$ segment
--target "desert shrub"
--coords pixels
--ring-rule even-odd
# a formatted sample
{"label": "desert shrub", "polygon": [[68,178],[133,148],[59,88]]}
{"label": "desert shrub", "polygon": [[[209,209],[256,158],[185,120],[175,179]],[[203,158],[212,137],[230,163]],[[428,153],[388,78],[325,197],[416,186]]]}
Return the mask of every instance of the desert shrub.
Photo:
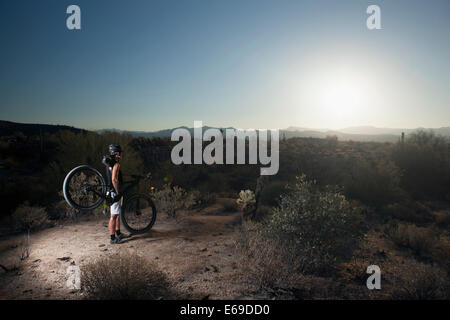
{"label": "desert shrub", "polygon": [[436,135],[432,132],[423,131],[419,131],[408,136],[405,143],[397,143],[392,150],[392,157],[398,167],[402,168],[403,174],[401,180],[402,187],[409,192],[416,198],[432,197],[433,198],[445,198],[448,192],[448,187],[450,183],[450,149],[448,146],[448,142],[445,138]]}
{"label": "desert shrub", "polygon": [[392,295],[392,299],[417,300],[448,299],[450,290],[448,275],[438,267],[416,262],[405,264],[397,273],[397,277],[394,281],[394,286]]}
{"label": "desert shrub", "polygon": [[245,211],[243,212],[248,212],[254,209],[256,204],[255,194],[250,190],[241,190],[239,194],[239,198],[235,201],[240,210]]}
{"label": "desert shrub", "polygon": [[435,219],[430,209],[424,205],[418,202],[410,201],[411,202],[406,202],[390,204],[384,207],[382,211],[387,216],[401,220],[421,224],[431,222]]}
{"label": "desert shrub", "polygon": [[282,287],[291,282],[294,286],[298,281],[301,275],[292,271],[290,265],[283,258],[283,252],[270,239],[263,236],[263,232],[260,224],[248,220],[244,220],[238,231],[236,239],[236,246],[242,260],[240,264],[241,270],[247,277],[255,281],[256,285],[261,288],[266,287]]}
{"label": "desert shrub", "polygon": [[375,206],[379,206],[393,202],[399,199],[403,196],[400,186],[400,181],[401,173],[398,167],[391,161],[384,160],[370,161],[362,159],[358,159],[348,170],[343,181],[343,185],[346,193],[350,198],[357,199],[367,204]]}
{"label": "desert shrub", "polygon": [[286,193],[287,189],[286,188],[286,183],[284,182],[278,181],[269,184],[265,186],[261,194],[260,199],[260,204],[262,204],[272,206],[276,206],[278,203],[282,194]]}
{"label": "desert shrub", "polygon": [[437,211],[435,215],[436,217],[436,223],[439,227],[443,228],[447,228],[450,224],[450,210],[442,210],[438,212]]}
{"label": "desert shrub", "polygon": [[75,209],[68,205],[68,204],[63,197],[63,192],[61,191],[59,192],[60,200],[56,201],[49,206],[48,206],[47,210],[50,218],[55,220],[64,219],[72,219],[76,218],[79,213],[80,212],[76,209]]}
{"label": "desert shrub", "polygon": [[216,201],[216,196],[214,193],[208,192],[200,192],[197,198],[197,204],[202,206],[206,206],[214,204]]}
{"label": "desert shrub", "polygon": [[[317,277],[312,275],[304,275],[294,270],[295,263],[295,259],[291,253],[289,258],[289,249],[275,244],[271,239],[262,236],[261,224],[250,220],[244,220],[237,231],[236,240],[236,247],[241,260],[239,262],[240,271],[245,278],[250,279],[255,286],[265,294],[269,293],[269,298],[293,299],[311,299],[317,297],[323,298],[330,297],[337,298],[336,291],[333,287],[333,283],[330,279]],[[278,291],[284,292],[286,296],[280,296]]]}
{"label": "desert shrub", "polygon": [[323,275],[328,275],[335,271],[340,262],[350,257],[353,250],[357,247],[365,229],[364,221],[359,209],[351,206],[344,196],[331,187],[321,191],[313,181],[309,182],[304,175],[297,178],[296,182],[289,187],[290,192],[281,198],[280,205],[273,210],[273,214],[261,223],[252,224],[250,229],[242,229],[245,234],[241,238],[239,247],[255,262],[249,263],[260,283],[266,283],[277,282],[284,277],[292,279],[302,274]]}
{"label": "desert shrub", "polygon": [[192,196],[182,188],[177,186],[173,186],[173,188],[170,184],[166,184],[160,189],[156,189],[152,190],[152,197],[155,201],[156,206],[158,211],[164,212],[171,218],[175,218],[178,210],[183,209],[187,209],[191,207],[195,204],[194,196]]}
{"label": "desert shrub", "polygon": [[238,206],[235,199],[225,198],[219,198],[218,200],[217,198],[217,203],[220,204],[225,212],[234,212],[238,211]]}
{"label": "desert shrub", "polygon": [[418,257],[429,258],[431,255],[432,251],[438,242],[439,239],[435,233],[429,228],[422,227],[418,227],[412,224],[402,224],[391,224],[386,227],[386,232],[389,237],[394,243],[400,247],[408,248],[412,250]]}
{"label": "desert shrub", "polygon": [[151,299],[170,298],[172,295],[171,286],[165,274],[159,270],[155,264],[148,261],[144,258],[135,253],[123,252],[119,252],[118,254],[103,256],[81,267],[83,289],[88,293],[88,298],[101,300],[140,299]]}
{"label": "desert shrub", "polygon": [[45,208],[41,207],[29,206],[26,202],[17,208],[14,212],[12,216],[13,220],[15,223],[17,228],[22,231],[29,231],[38,230],[46,227],[50,225],[50,221]]}

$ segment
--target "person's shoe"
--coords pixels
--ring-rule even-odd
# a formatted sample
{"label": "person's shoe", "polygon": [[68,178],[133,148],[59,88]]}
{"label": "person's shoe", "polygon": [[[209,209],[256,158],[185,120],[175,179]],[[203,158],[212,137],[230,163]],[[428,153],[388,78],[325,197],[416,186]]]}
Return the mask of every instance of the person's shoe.
{"label": "person's shoe", "polygon": [[127,238],[128,238],[132,235],[128,234],[120,233],[118,236],[116,233],[116,239],[120,239],[121,240]]}
{"label": "person's shoe", "polygon": [[117,237],[113,238],[115,239],[110,239],[110,244],[118,244],[122,243],[121,239]]}

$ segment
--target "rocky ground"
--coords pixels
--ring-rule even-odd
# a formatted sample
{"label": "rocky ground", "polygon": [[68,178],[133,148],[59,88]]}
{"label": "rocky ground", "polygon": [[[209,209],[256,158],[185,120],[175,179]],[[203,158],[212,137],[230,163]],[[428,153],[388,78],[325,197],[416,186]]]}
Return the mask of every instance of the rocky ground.
{"label": "rocky ground", "polygon": [[107,227],[108,217],[88,217],[76,222],[67,222],[30,235],[29,246],[29,256],[21,261],[20,256],[26,255],[26,235],[19,235],[0,239],[0,264],[11,270],[14,265],[19,268],[10,271],[0,270],[0,299],[84,299],[83,291],[67,289],[66,282],[68,277],[67,270],[70,265],[82,266],[89,261],[103,255],[112,255],[122,250],[131,250],[155,262],[174,282],[178,290],[189,298],[198,299],[206,298],[213,299],[243,299],[256,298],[251,293],[250,285],[241,278],[237,270],[238,261],[234,244],[234,229],[239,219],[239,213],[226,213],[218,204],[198,211],[183,212],[177,220],[169,219],[162,214],[158,218],[152,230],[145,234],[125,239],[123,244],[110,245]]}

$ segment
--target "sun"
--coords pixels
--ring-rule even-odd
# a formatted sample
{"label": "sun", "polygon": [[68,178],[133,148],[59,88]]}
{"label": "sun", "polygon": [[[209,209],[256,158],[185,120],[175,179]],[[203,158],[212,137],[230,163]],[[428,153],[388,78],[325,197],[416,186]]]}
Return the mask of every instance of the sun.
{"label": "sun", "polygon": [[361,91],[357,84],[351,81],[342,80],[325,84],[322,88],[320,96],[321,102],[319,106],[323,115],[334,123],[345,124],[352,123],[356,114],[361,105]]}

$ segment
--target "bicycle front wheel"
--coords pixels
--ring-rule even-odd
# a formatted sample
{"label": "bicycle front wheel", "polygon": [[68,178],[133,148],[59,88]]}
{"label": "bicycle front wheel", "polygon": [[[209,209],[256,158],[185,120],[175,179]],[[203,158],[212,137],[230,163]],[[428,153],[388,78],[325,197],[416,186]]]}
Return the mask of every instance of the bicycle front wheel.
{"label": "bicycle front wheel", "polygon": [[83,165],[75,168],[68,173],[63,184],[63,191],[64,197],[68,204],[72,207],[79,210],[92,210],[98,207],[102,203],[105,198],[106,188],[105,180],[98,170],[88,165]]}
{"label": "bicycle front wheel", "polygon": [[136,194],[131,196],[124,199],[122,207],[121,216],[121,221],[125,228],[132,234],[139,234],[144,233],[150,230],[155,222],[156,218],[156,208],[151,198],[144,194]]}

